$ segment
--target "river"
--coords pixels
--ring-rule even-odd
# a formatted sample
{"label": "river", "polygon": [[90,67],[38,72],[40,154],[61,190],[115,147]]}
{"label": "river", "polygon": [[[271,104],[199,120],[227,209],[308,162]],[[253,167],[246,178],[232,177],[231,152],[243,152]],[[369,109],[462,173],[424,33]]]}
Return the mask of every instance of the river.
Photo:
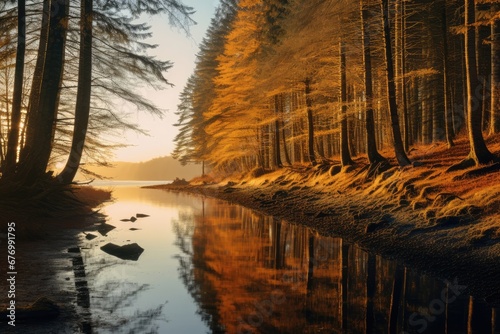
{"label": "river", "polygon": [[[138,188],[136,183],[113,183],[113,202],[106,204],[101,211],[107,215],[107,223],[116,227],[104,236],[100,234],[95,239],[83,241],[82,252],[90,295],[90,319],[94,332],[106,333],[374,333],[396,332],[421,333],[497,333],[500,328],[499,312],[466,294],[466,288],[456,280],[445,281],[436,279],[361,249],[338,238],[322,237],[310,229],[285,222],[221,200],[159,190]],[[108,243],[123,245],[136,243],[144,249],[137,260],[123,260],[104,252],[101,247]],[[134,221],[125,221],[138,213],[149,215]]]}

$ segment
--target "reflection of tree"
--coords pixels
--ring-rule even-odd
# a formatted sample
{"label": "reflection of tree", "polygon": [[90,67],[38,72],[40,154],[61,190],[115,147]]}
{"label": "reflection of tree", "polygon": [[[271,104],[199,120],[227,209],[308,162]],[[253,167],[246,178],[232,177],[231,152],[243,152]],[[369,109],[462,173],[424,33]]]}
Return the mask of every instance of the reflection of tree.
{"label": "reflection of tree", "polygon": [[468,321],[468,325],[467,332],[473,334],[478,333],[492,333],[492,309],[486,305],[487,304],[483,301],[471,297],[469,298]]}
{"label": "reflection of tree", "polygon": [[350,245],[342,241],[341,254],[342,261],[341,264],[341,290],[342,302],[341,306],[342,312],[342,317],[341,328],[345,331],[347,330],[348,324],[347,326],[348,320],[348,313],[347,309],[348,305],[348,281],[349,265],[348,261],[349,251]]}
{"label": "reflection of tree", "polygon": [[373,253],[368,253],[367,267],[366,282],[366,333],[374,333],[374,324],[375,320],[374,307],[374,299],[376,288],[376,257]]}
{"label": "reflection of tree", "polygon": [[403,288],[404,276],[405,268],[398,264],[395,271],[393,287],[391,296],[391,300],[389,318],[389,325],[388,332],[392,334],[393,333],[397,333],[398,315],[399,315],[400,305],[403,295]]}
{"label": "reflection of tree", "polygon": [[92,308],[100,310],[98,313],[97,319],[93,322],[93,326],[101,331],[106,331],[110,333],[159,333],[159,329],[158,320],[168,321],[161,315],[166,302],[154,308],[150,308],[142,310],[136,309],[132,315],[126,315],[121,313],[121,311],[134,306],[140,293],[150,288],[147,284],[138,285],[138,284],[128,282],[110,281],[95,289]]}
{"label": "reflection of tree", "polygon": [[[219,201],[204,207],[204,211],[190,221],[179,218],[174,229],[180,254],[176,257],[179,261],[179,275],[198,306],[198,312],[214,333],[233,332],[271,333],[357,332],[371,333],[392,330],[414,332],[420,328],[411,325],[410,316],[417,313],[417,320],[430,316],[429,306],[432,301],[441,297],[443,283],[429,277],[420,275],[394,263],[368,253],[337,238],[324,237],[305,228],[267,217],[240,207]],[[428,324],[429,332],[443,332],[446,316],[444,312]],[[273,300],[278,294],[285,297],[281,303]],[[467,309],[459,315],[467,319]]]}
{"label": "reflection of tree", "polygon": [[[206,275],[218,275],[217,271],[210,267],[203,257],[207,244],[207,238],[200,238],[193,242],[193,235],[195,232],[195,226],[201,233],[205,230],[203,224],[204,220],[205,204],[203,200],[203,207],[201,217],[179,215],[178,220],[173,221],[173,230],[176,237],[175,245],[180,248],[181,254],[173,256],[180,261],[178,271],[181,280],[199,308],[197,312],[210,329],[212,333],[226,333],[223,327],[220,323],[220,317],[216,306],[217,292],[211,285],[211,281],[203,278]],[[202,221],[197,227],[195,221]]]}

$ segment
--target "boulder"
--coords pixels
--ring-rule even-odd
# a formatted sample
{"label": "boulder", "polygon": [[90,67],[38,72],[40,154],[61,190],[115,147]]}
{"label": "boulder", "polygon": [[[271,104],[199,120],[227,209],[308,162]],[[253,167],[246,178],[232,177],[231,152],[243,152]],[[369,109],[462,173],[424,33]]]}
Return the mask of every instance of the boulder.
{"label": "boulder", "polygon": [[104,223],[98,226],[97,230],[102,236],[106,236],[107,234],[107,233],[116,228],[115,226]]}
{"label": "boulder", "polygon": [[107,244],[99,248],[109,254],[124,260],[130,260],[137,261],[144,250],[142,247],[140,247],[137,243],[129,244],[121,246],[111,243],[107,243]]}

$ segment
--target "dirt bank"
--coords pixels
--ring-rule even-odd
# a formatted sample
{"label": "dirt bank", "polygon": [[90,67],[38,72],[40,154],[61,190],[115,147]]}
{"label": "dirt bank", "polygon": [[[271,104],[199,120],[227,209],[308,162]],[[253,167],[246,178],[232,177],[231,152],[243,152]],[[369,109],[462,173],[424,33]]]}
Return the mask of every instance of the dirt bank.
{"label": "dirt bank", "polygon": [[[74,252],[83,237],[82,231],[90,228],[103,217],[91,213],[92,209],[111,197],[109,192],[96,191],[91,188],[84,188],[76,193],[77,199],[86,204],[88,208],[80,210],[79,214],[68,218],[68,212],[64,212],[64,218],[44,217],[37,215],[35,211],[27,211],[20,214],[10,212],[8,221],[2,216],[2,232],[7,232],[7,224],[14,222],[14,229],[11,235],[0,234],[0,245],[1,253],[0,266],[2,278],[0,282],[0,312],[4,310],[12,299],[15,303],[18,315],[23,315],[22,309],[27,308],[38,299],[45,297],[49,299],[59,307],[59,314],[54,320],[44,321],[17,318],[14,327],[7,324],[6,319],[0,320],[0,333],[78,333],[83,332],[86,325],[85,313],[89,311],[80,305],[78,296],[81,279],[75,276],[74,259],[80,255]],[[7,236],[15,241],[14,270],[8,270],[7,257]],[[5,278],[10,271],[15,271],[14,295],[7,294],[11,287]],[[52,216],[57,216],[58,212],[54,211]]]}
{"label": "dirt bank", "polygon": [[417,268],[441,278],[452,280],[457,278],[460,284],[465,285],[472,294],[496,306],[500,305],[500,184],[500,172],[477,173],[470,170],[447,173],[445,169],[459,160],[444,147],[437,147],[429,154],[414,152],[413,157],[423,165],[403,169],[393,167],[374,177],[369,176],[364,159],[358,159],[356,166],[341,170],[338,166],[325,165],[314,167],[299,166],[286,168],[259,176],[248,176],[207,185],[198,183],[187,185],[157,186],[153,188],[190,192],[223,199],[296,223],[307,225],[323,235],[340,236],[369,250],[390,258],[398,259],[405,265]]}

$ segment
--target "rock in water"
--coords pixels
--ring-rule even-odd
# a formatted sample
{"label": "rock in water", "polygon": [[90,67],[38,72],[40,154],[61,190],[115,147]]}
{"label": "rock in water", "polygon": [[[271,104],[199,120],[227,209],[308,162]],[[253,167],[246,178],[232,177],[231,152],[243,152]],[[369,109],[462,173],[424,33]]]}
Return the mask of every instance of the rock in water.
{"label": "rock in water", "polygon": [[109,254],[124,260],[130,260],[137,261],[144,250],[143,248],[136,243],[119,246],[113,243],[109,243],[99,248],[105,252]]}
{"label": "rock in water", "polygon": [[107,233],[116,228],[115,226],[103,223],[103,224],[100,225],[97,230],[102,236],[106,236],[107,234]]}
{"label": "rock in water", "polygon": [[131,222],[134,222],[138,219],[136,217],[132,216],[130,219]]}
{"label": "rock in water", "polygon": [[87,233],[86,235],[86,239],[89,240],[91,240],[97,238],[97,236],[91,233]]}

